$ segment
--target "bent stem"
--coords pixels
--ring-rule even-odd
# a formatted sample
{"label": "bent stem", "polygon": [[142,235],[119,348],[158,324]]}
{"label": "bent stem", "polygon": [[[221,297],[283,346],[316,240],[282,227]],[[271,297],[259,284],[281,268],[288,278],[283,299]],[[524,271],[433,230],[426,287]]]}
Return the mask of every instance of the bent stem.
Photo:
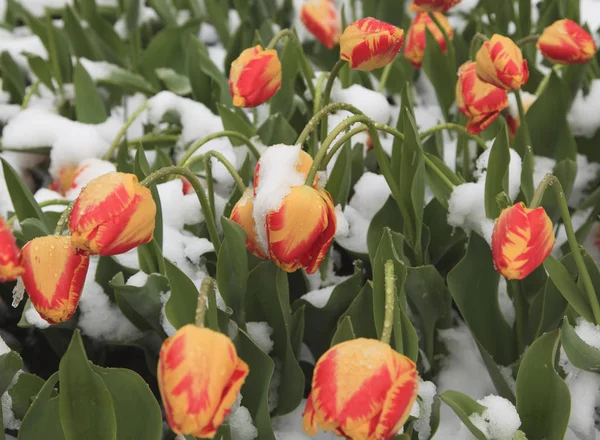
{"label": "bent stem", "polygon": [[477,32],[474,36],[471,42],[470,51],[470,59],[475,62],[477,50],[477,42],[482,41],[480,42],[484,43],[488,41],[488,37],[485,35],[479,32]]}
{"label": "bent stem", "polygon": [[533,147],[531,140],[528,124],[527,120],[525,116],[525,113],[522,101],[520,89],[514,91],[519,113],[520,123],[524,132],[526,144],[526,146]]}
{"label": "bent stem", "polygon": [[396,295],[396,289],[394,267],[392,260],[387,260],[384,267],[385,281],[385,310],[382,334],[380,340],[382,342],[389,345],[391,338],[393,319],[394,306]]}
{"label": "bent stem", "polygon": [[484,140],[479,136],[475,135],[471,133],[463,126],[459,124],[451,123],[443,123],[435,126],[427,130],[420,134],[420,137],[422,140],[435,133],[439,131],[446,130],[453,130],[458,132],[468,137],[473,140],[484,150],[488,149],[488,147]]}
{"label": "bent stem", "polygon": [[223,164],[228,171],[230,175],[231,175],[240,191],[245,192],[246,186],[243,180],[233,165],[220,153],[216,151],[212,150],[203,155],[190,158],[183,166],[189,168],[195,163],[201,160],[206,161],[207,159],[214,158]]}
{"label": "bent stem", "polygon": [[188,161],[197,150],[210,141],[222,137],[234,138],[243,142],[257,160],[260,158],[260,154],[256,148],[248,138],[240,133],[233,131],[226,130],[211,134],[191,145],[186,151],[183,157],[178,162],[177,166],[185,166]]}
{"label": "bent stem", "polygon": [[214,282],[211,277],[207,276],[203,280],[200,287],[195,316],[195,324],[197,327],[204,328],[205,317],[206,309],[207,298],[213,293],[214,289]]}
{"label": "bent stem", "polygon": [[541,203],[545,191],[550,187],[553,189],[559,208],[567,236],[569,246],[573,255],[580,277],[582,281],[591,306],[596,324],[600,325],[600,305],[596,296],[595,289],[584,261],[571,219],[567,203],[562,186],[558,178],[551,174],[547,174],[541,182],[535,192],[530,204],[531,209],[537,208]]}
{"label": "bent stem", "polygon": [[40,79],[32,83],[24,97],[21,107],[21,109],[25,109],[27,108],[32,97],[37,91],[41,83]]}
{"label": "bent stem", "polygon": [[[328,77],[325,89],[322,97],[323,101],[323,108],[325,108],[329,105],[331,93],[335,79],[338,75],[342,67],[343,67],[347,61],[340,59],[334,66]],[[327,119],[324,119],[321,124],[321,134],[320,139],[323,140],[327,135]]]}
{"label": "bent stem", "polygon": [[104,154],[103,159],[109,161],[112,155],[117,148],[119,144],[121,139],[125,134],[127,130],[139,116],[149,105],[149,101],[147,100],[135,110],[133,114],[128,118],[117,134],[105,155]]}
{"label": "bent stem", "polygon": [[394,61],[393,61],[388,64],[385,67],[382,73],[382,74],[379,85],[378,90],[379,93],[383,93],[385,91],[385,87],[391,71],[393,66]]}
{"label": "bent stem", "polygon": [[535,35],[530,35],[519,40],[516,43],[517,46],[521,47],[531,43],[536,43],[540,37],[540,35],[538,34],[533,34]]}
{"label": "bent stem", "polygon": [[151,143],[174,142],[178,141],[181,136],[173,134],[172,135],[160,134],[155,134],[151,133],[137,138],[127,140],[128,145],[135,145],[140,143],[145,144]]}
{"label": "bent stem", "polygon": [[330,113],[332,113],[338,110],[345,110],[351,112],[355,114],[363,114],[360,110],[350,104],[344,103],[333,103],[325,106],[315,114],[313,116],[307,124],[296,140],[295,145],[302,145],[312,133],[316,128],[316,127],[321,120]]}
{"label": "bent stem", "polygon": [[218,254],[220,247],[220,241],[214,214],[211,209],[207,196],[201,183],[194,173],[193,173],[187,168],[176,166],[171,166],[162,168],[151,174],[141,181],[140,184],[147,187],[159,180],[172,175],[177,175],[185,177],[189,182],[195,191],[200,203],[202,211],[204,215],[209,235],[215,249],[215,252]]}

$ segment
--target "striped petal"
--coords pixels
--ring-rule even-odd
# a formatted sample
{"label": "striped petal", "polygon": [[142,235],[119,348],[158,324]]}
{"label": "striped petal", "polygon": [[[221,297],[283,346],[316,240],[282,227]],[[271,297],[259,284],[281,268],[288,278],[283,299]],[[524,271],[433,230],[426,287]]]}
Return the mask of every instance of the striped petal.
{"label": "striped petal", "polygon": [[24,270],[22,277],[25,288],[34,307],[45,320],[52,324],[68,321],[75,311],[84,285],[89,263],[89,256],[78,253],[72,248],[69,237],[65,236],[52,235],[36,238],[28,243],[21,249],[21,262]]}
{"label": "striped petal", "polygon": [[247,249],[259,258],[263,259],[267,256],[260,247],[257,240],[257,234],[255,228],[255,221],[253,215],[253,189],[248,187],[242,196],[233,208],[230,217],[230,219],[238,224],[243,228],[247,235],[246,244]]}
{"label": "striped petal", "polygon": [[509,38],[496,34],[488,41],[484,43],[476,55],[477,75],[484,81],[506,90],[518,90],[526,83],[529,77],[529,73],[527,61],[523,59],[522,53],[518,46]]}
{"label": "striped petal", "polygon": [[537,46],[544,56],[556,64],[572,64],[585,63],[591,60],[594,56],[596,52],[596,45],[592,36],[580,26],[576,23],[567,19],[563,19],[557,21],[550,26],[546,28],[538,40]]}
{"label": "striped petal", "polygon": [[[406,42],[404,49],[404,55],[411,63],[415,68],[421,68],[426,46],[426,29],[430,31],[444,53],[447,51],[446,43],[442,33],[426,12],[421,12],[416,15],[408,31]],[[450,39],[453,39],[453,31],[446,17],[442,13],[434,12],[435,16],[445,29]]]}
{"label": "striped petal", "polygon": [[322,43],[328,48],[331,49],[339,43],[341,32],[341,17],[333,0],[309,0],[302,4],[300,15],[301,21],[310,32]]}
{"label": "striped petal", "polygon": [[244,50],[237,59],[233,61],[231,65],[229,83],[234,105],[240,107],[255,107],[269,100],[279,89],[281,85],[281,64],[276,50],[273,49],[265,50],[264,51],[260,45]]}
{"label": "striped petal", "polygon": [[16,280],[18,276],[22,274],[23,270],[19,258],[19,250],[9,225],[0,216],[0,283]]}

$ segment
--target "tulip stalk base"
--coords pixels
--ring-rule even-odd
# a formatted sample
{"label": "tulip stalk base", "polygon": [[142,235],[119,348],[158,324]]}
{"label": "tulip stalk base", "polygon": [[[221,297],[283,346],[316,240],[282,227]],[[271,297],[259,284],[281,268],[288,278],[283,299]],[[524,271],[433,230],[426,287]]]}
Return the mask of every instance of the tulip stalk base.
{"label": "tulip stalk base", "polygon": [[381,342],[388,344],[390,344],[393,322],[393,315],[396,296],[396,287],[395,280],[394,265],[392,260],[387,260],[384,267],[385,291],[385,309],[383,327],[381,338]]}
{"label": "tulip stalk base", "polygon": [[595,324],[600,325],[600,307],[593,283],[584,261],[571,219],[569,210],[562,186],[558,178],[551,174],[547,174],[541,182],[535,192],[530,203],[530,208],[533,209],[540,205],[545,192],[550,186],[553,189],[559,208],[565,229],[569,246],[573,255],[577,268],[591,307],[595,320]]}

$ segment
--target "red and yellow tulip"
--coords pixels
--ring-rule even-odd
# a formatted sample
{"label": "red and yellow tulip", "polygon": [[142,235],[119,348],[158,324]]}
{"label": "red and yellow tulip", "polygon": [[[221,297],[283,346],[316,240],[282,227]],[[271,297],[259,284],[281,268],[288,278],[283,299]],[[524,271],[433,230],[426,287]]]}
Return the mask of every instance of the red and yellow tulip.
{"label": "red and yellow tulip", "polygon": [[370,17],[367,17],[350,24],[344,31],[340,38],[340,45],[341,59],[348,61],[351,68],[364,71],[369,71],[383,67],[392,62],[401,48],[403,43],[404,31],[401,29],[389,24]]}
{"label": "red and yellow tulip", "polygon": [[406,421],[417,396],[418,386],[418,374],[413,361],[395,351],[388,345],[377,340],[361,338],[344,342],[333,347],[320,358],[315,367],[312,383],[312,387],[303,416],[305,432],[312,436],[316,435],[319,428],[326,431],[332,431],[339,436],[354,440],[373,440],[390,439],[395,436]]}
{"label": "red and yellow tulip", "polygon": [[253,188],[248,188],[233,208],[230,217],[231,220],[238,224],[243,228],[247,235],[246,242],[246,246],[249,251],[259,258],[263,259],[267,257],[260,247],[257,240],[257,236],[255,228],[255,221],[253,215]]}
{"label": "red and yellow tulip", "polygon": [[529,77],[529,73],[527,61],[523,58],[522,53],[518,46],[509,38],[496,34],[488,41],[484,42],[476,57],[477,75],[484,81],[506,90],[518,90],[526,83]]}
{"label": "red and yellow tulip", "polygon": [[302,4],[300,15],[301,21],[310,32],[322,43],[328,48],[331,49],[339,43],[341,32],[341,19],[340,14],[333,0],[309,0]]}
{"label": "red and yellow tulip", "polygon": [[238,357],[235,348],[230,339],[223,334],[189,324],[179,329],[177,333],[163,342],[160,352],[158,364],[158,383],[168,422],[172,430],[177,434],[190,435],[200,438],[213,438],[235,401],[249,371],[247,364]]}
{"label": "red and yellow tulip", "polygon": [[16,241],[9,226],[1,216],[0,219],[0,283],[2,283],[16,280],[18,276],[22,274],[23,270],[19,258],[19,250],[17,246]]}
{"label": "red and yellow tulip", "polygon": [[414,8],[429,12],[446,12],[453,7],[458,4],[462,0],[413,0],[413,3],[410,8]]}
{"label": "red and yellow tulip", "polygon": [[483,82],[477,75],[476,70],[476,63],[468,61],[459,68],[456,90],[456,95],[457,105],[459,109],[464,115],[468,117],[467,130],[471,133],[478,134],[492,124],[504,109],[508,107],[509,102],[506,90],[497,87],[491,84]]}
{"label": "red and yellow tulip", "polygon": [[594,56],[597,50],[595,42],[591,35],[576,23],[568,19],[563,19],[555,22],[550,26],[546,28],[538,40],[537,46],[543,55],[551,61],[557,64],[572,64],[585,63],[591,60]]}
{"label": "red and yellow tulip", "polygon": [[520,280],[525,278],[538,267],[540,266],[552,250],[555,240],[552,222],[542,207],[529,209],[521,202],[504,210],[495,222],[492,238],[492,250],[495,266],[498,272],[509,280],[515,279]]}
{"label": "red and yellow tulip", "polygon": [[23,269],[22,279],[26,290],[33,305],[43,319],[52,324],[63,322],[71,318],[77,307],[87,273],[89,262],[89,256],[75,251],[71,245],[70,236],[51,235],[36,238],[25,244],[21,251],[21,262]]}
{"label": "red and yellow tulip", "polygon": [[[408,31],[404,48],[404,55],[411,63],[415,67],[420,68],[423,60],[426,46],[426,30],[430,31],[444,53],[448,50],[445,39],[442,33],[426,12],[420,12],[415,17]],[[436,17],[447,33],[449,38],[453,38],[453,31],[446,17],[442,13],[434,12]]]}
{"label": "red and yellow tulip", "polygon": [[155,225],[156,206],[149,189],[140,185],[136,176],[132,174],[113,172],[101,176],[93,180],[84,188],[75,202],[70,218],[69,227],[71,231],[73,246],[83,251],[104,256],[120,254],[128,251],[137,246],[148,242],[152,239]]}
{"label": "red and yellow tulip", "polygon": [[233,104],[238,107],[255,107],[264,103],[270,99],[280,88],[282,79],[281,74],[281,64],[276,50],[273,49],[265,50],[259,45],[244,50],[237,59],[233,61],[231,65],[229,81],[230,91],[233,98]]}

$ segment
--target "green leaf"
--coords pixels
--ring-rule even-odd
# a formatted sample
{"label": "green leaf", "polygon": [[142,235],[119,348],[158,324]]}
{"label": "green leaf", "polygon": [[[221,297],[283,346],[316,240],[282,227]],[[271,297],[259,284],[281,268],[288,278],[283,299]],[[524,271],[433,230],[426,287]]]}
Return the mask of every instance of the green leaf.
{"label": "green leaf", "polygon": [[59,370],[60,386],[59,403],[61,424],[65,433],[67,440],[74,439],[105,440],[116,439],[117,429],[115,411],[112,398],[106,386],[99,375],[93,371],[86,356],[79,330],[76,328],[68,349],[61,359]]}
{"label": "green leaf", "polygon": [[59,397],[53,397],[56,393],[54,389],[58,381],[59,376],[59,372],[56,372],[47,380],[31,404],[20,426],[18,437],[19,440],[63,440],[66,438],[61,425],[61,419],[59,409]]}
{"label": "green leaf", "polygon": [[139,92],[148,95],[154,95],[159,91],[142,76],[117,66],[111,66],[110,70],[107,76],[97,79],[97,83],[100,85],[112,86],[118,89],[122,89],[127,92],[134,93]]}
{"label": "green leaf", "polygon": [[74,73],[75,103],[75,107],[77,116],[77,121],[90,124],[99,124],[105,121],[108,115],[105,109],[103,101],[94,82],[86,70],[81,63],[77,63]]}
{"label": "green leaf", "polygon": [[[188,35],[188,49],[187,72],[190,79],[194,98],[202,102],[210,108],[214,110],[214,101],[217,100],[221,105],[232,106],[232,99],[228,83],[228,79],[222,72],[223,66],[218,67],[212,60],[205,45],[196,36]],[[211,92],[207,87],[210,89],[216,89]],[[212,82],[208,82],[209,78]]]}
{"label": "green leaf", "polygon": [[[414,112],[412,98],[412,85],[408,82],[404,82],[401,92],[401,103],[396,128],[399,132],[404,133],[405,119],[405,114],[410,114],[414,116]],[[392,174],[396,180],[399,180],[401,174],[402,160],[402,151],[403,139],[398,137],[394,137],[392,148],[391,161],[391,166]]]}
{"label": "green leaf", "polygon": [[40,391],[44,385],[45,381],[38,376],[28,373],[22,372],[19,376],[16,383],[8,390],[12,403],[11,408],[16,419],[23,420],[35,397]]}
{"label": "green leaf", "polygon": [[103,53],[93,35],[90,34],[89,30],[83,28],[81,19],[70,6],[66,6],[63,14],[64,24],[64,29],[72,50],[75,56],[84,58],[95,61],[100,61],[104,60]]}
{"label": "green leaf", "polygon": [[124,0],[125,20],[126,28],[128,33],[130,34],[138,27],[140,11],[140,2],[137,0]]}
{"label": "green leaf", "polygon": [[228,17],[225,9],[219,1],[215,0],[205,0],[206,11],[210,20],[210,23],[214,25],[217,31],[220,40],[223,46],[227,47],[229,40],[229,34]]}
{"label": "green leaf", "polygon": [[504,124],[497,136],[490,153],[485,182],[485,210],[487,218],[494,219],[500,215],[501,210],[497,202],[497,196],[503,192],[508,192],[509,165],[511,158],[510,153],[507,124]]}
{"label": "green leaf", "polygon": [[487,440],[486,436],[470,421],[469,417],[473,414],[478,414],[480,415],[488,408],[478,403],[466,395],[457,391],[449,390],[442,393],[440,397],[442,401],[452,408],[461,421],[478,440]]}
{"label": "green leaf", "polygon": [[351,318],[347,316],[342,319],[331,341],[331,347],[350,340],[357,339],[352,325]]}
{"label": "green leaf", "polygon": [[559,329],[542,336],[536,340],[526,352],[521,362],[516,381],[517,393],[517,402],[516,407],[522,422],[520,428],[527,436],[528,440],[563,440],[567,429],[571,407],[571,399],[568,387],[554,369],[556,354],[558,347]]}
{"label": "green leaf", "polygon": [[73,69],[70,55],[68,42],[62,30],[55,28],[52,21],[52,17],[50,11],[46,8],[46,20],[47,46],[50,64],[52,64],[54,76],[60,87],[64,84],[72,82],[72,74]]}
{"label": "green leaf", "polygon": [[[494,268],[493,260],[490,248],[486,241],[477,234],[472,232],[466,254],[448,275],[447,279],[448,287],[462,315],[475,336],[498,364],[503,365],[510,365],[517,357],[516,341],[512,329],[506,322],[500,310],[498,300],[498,293],[499,275]],[[473,300],[475,294],[477,301]]]}
{"label": "green leaf", "polygon": [[502,372],[497,364],[492,357],[476,338],[474,338],[479,350],[484,363],[492,381],[499,395],[509,400],[514,404],[516,400],[516,398],[508,382],[506,377]]}
{"label": "green leaf", "polygon": [[579,369],[595,373],[600,373],[600,350],[589,345],[581,339],[574,329],[569,323],[567,318],[565,316],[561,329],[561,342],[567,356],[572,364]]}
{"label": "green leaf", "polygon": [[[153,250],[154,246],[153,243],[148,243],[139,247],[146,247],[155,258],[157,266],[161,269],[163,257],[161,253],[163,242],[163,237],[162,206],[160,200],[159,193],[156,185],[152,185],[150,189],[156,208],[155,228],[153,234],[153,240],[158,246],[157,250]],[[151,169],[147,160],[145,152],[142,145],[138,145],[134,163],[134,171],[140,182],[151,173]]]}
{"label": "green leaf", "polygon": [[[374,258],[385,230],[387,228],[394,232],[398,232],[402,231],[402,225],[403,225],[400,212],[397,204],[394,199],[390,196],[383,206],[371,220],[367,234],[367,242],[368,252],[371,259]],[[400,257],[404,259],[405,262],[409,262],[404,257],[402,250]]]}
{"label": "green leaf", "polygon": [[177,11],[170,0],[148,0],[148,4],[156,11],[164,23],[168,26],[177,26],[177,17],[176,13]]}
{"label": "green leaf", "polygon": [[343,207],[342,208],[346,206],[348,200],[351,187],[351,177],[352,156],[350,142],[347,142],[346,144],[341,150],[338,156],[332,171],[327,180],[326,188],[332,197],[335,207],[339,204]]}
{"label": "green leaf", "polygon": [[367,282],[346,311],[338,320],[338,324],[347,317],[351,319],[355,333],[359,337],[377,339],[377,332],[374,320],[373,305],[373,290],[371,282]]}
{"label": "green leaf", "polygon": [[[256,130],[252,124],[247,119],[244,113],[229,108],[221,104],[217,104],[218,112],[222,120],[224,129],[238,132],[250,139],[256,134]],[[230,142],[235,146],[244,145],[243,142],[235,138],[230,138]]]}
{"label": "green leaf", "polygon": [[25,76],[19,67],[7,51],[5,51],[0,54],[0,73],[2,77],[2,88],[10,93],[11,97],[11,102],[17,104],[21,103],[23,101],[25,93]]}
{"label": "green leaf", "polygon": [[20,223],[24,240],[27,241],[33,240],[34,238],[41,237],[48,235],[48,229],[47,224],[36,218],[29,218]]}
{"label": "green leaf", "polygon": [[271,114],[280,113],[288,121],[294,112],[295,84],[299,71],[299,59],[304,54],[299,54],[297,48],[296,44],[291,38],[287,38],[283,46],[280,56],[282,71],[281,77],[282,79],[280,88],[270,101],[270,110]]}
{"label": "green leaf", "polygon": [[[18,174],[4,158],[0,158],[2,164],[4,177],[9,194],[16,214],[20,222],[21,222],[28,218],[36,218],[46,225],[45,218],[41,209],[35,200],[31,192],[21,179]],[[46,232],[50,235],[50,230]]]}
{"label": "green leaf", "polygon": [[[435,172],[429,167],[425,167],[425,175],[427,183],[437,200],[447,209],[448,207],[448,203],[452,193],[452,189],[448,187],[447,183]],[[444,177],[455,185],[459,185],[466,182],[463,179],[459,177],[438,157],[429,153],[424,153],[426,157],[430,160],[443,175]]]}
{"label": "green leaf", "polygon": [[54,92],[55,90],[54,84],[52,80],[52,76],[51,67],[47,61],[40,57],[36,55],[32,54],[24,54],[27,56],[28,64],[31,70],[38,79],[50,90]]}
{"label": "green leaf", "polygon": [[274,145],[279,144],[294,145],[297,138],[298,134],[285,118],[281,114],[277,113],[272,115],[258,128],[257,133],[264,145]]}
{"label": "green leaf", "polygon": [[521,180],[521,188],[524,195],[526,203],[529,204],[533,196],[535,190],[534,185],[533,178],[535,158],[534,157],[533,150],[528,146],[525,150],[522,163]]}
{"label": "green leaf", "polygon": [[429,29],[426,29],[426,42],[422,68],[434,87],[439,103],[445,118],[448,122],[450,108],[455,101],[456,73],[452,66],[453,64],[447,54],[443,53],[439,45]]}
{"label": "green leaf", "polygon": [[134,371],[122,368],[105,368],[92,365],[92,370],[99,376],[110,393],[114,407],[118,439],[136,439],[160,440],[162,436],[162,414],[158,403],[147,383]]}
{"label": "green leaf", "polygon": [[4,393],[8,388],[13,378],[17,371],[23,368],[23,362],[21,358],[17,352],[13,351],[6,352],[8,353],[0,355],[0,395]]}
{"label": "green leaf", "polygon": [[176,94],[182,96],[188,95],[192,93],[192,88],[190,80],[187,76],[178,73],[172,69],[163,67],[155,69],[155,72],[158,78],[163,82],[167,89]]}
{"label": "green leaf", "polygon": [[178,329],[187,324],[193,324],[195,321],[195,313],[199,292],[191,279],[180,269],[167,259],[165,259],[165,267],[171,290],[171,295],[165,305],[165,313],[168,320],[174,328]]}

